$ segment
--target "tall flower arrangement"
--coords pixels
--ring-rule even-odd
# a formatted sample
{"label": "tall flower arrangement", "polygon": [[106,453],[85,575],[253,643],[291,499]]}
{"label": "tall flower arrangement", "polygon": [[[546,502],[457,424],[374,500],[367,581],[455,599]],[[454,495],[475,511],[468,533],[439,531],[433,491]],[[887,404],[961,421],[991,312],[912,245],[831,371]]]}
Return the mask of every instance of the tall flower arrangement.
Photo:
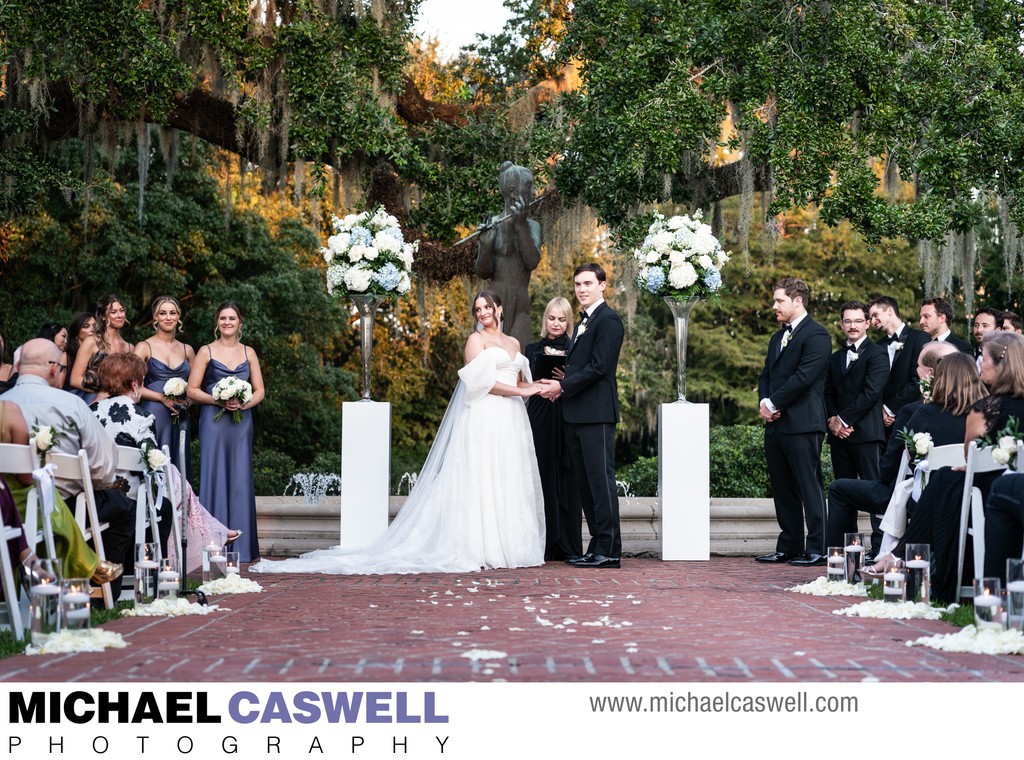
{"label": "tall flower arrangement", "polygon": [[343,218],[334,217],[332,222],[335,234],[329,237],[321,252],[328,265],[326,281],[328,291],[335,299],[364,294],[390,298],[408,292],[411,286],[412,264],[420,241],[406,243],[398,220],[381,206],[377,210],[348,215]]}
{"label": "tall flower arrangement", "polygon": [[717,292],[722,284],[721,268],[729,261],[729,254],[723,250],[719,241],[713,234],[710,226],[702,222],[702,213],[698,210],[693,216],[679,215],[667,219],[658,212],[640,248],[634,250],[633,254],[638,266],[637,286],[650,294],[684,301],[693,298],[717,298]]}

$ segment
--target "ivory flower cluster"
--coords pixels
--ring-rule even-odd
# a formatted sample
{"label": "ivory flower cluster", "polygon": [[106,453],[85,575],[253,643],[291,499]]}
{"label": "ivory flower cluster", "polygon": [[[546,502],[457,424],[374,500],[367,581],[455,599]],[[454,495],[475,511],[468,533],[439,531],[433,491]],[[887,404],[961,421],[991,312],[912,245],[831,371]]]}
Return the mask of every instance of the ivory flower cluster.
{"label": "ivory flower cluster", "polygon": [[175,377],[167,380],[163,387],[163,394],[165,398],[176,400],[184,398],[187,388],[187,384],[185,380],[179,377]]}
{"label": "ivory flower cluster", "polygon": [[[212,389],[212,395],[219,402],[226,402],[232,399],[236,399],[243,405],[252,400],[253,392],[251,384],[235,376],[228,376],[217,382]],[[236,424],[242,421],[242,410],[233,410],[232,415],[233,420]],[[215,421],[220,419],[226,409],[221,408],[215,416]]]}
{"label": "ivory flower cluster", "polygon": [[637,286],[656,296],[666,296],[684,300],[694,297],[707,297],[717,292],[722,284],[721,269],[729,260],[729,256],[723,249],[709,226],[701,221],[702,217],[698,210],[693,218],[684,215],[667,218],[660,214],[655,214],[655,221],[648,227],[648,234],[643,243],[633,254],[638,267]]}
{"label": "ivory flower cluster", "polygon": [[328,238],[326,247],[320,249],[327,264],[326,283],[329,294],[336,297],[367,293],[385,296],[399,295],[408,292],[411,286],[412,266],[420,241],[407,243],[397,219],[381,207],[372,212],[368,211],[333,219],[335,234]]}
{"label": "ivory flower cluster", "polygon": [[205,583],[199,587],[199,590],[211,595],[222,594],[260,593],[264,590],[260,584],[247,578],[242,578],[235,572],[224,577]]}

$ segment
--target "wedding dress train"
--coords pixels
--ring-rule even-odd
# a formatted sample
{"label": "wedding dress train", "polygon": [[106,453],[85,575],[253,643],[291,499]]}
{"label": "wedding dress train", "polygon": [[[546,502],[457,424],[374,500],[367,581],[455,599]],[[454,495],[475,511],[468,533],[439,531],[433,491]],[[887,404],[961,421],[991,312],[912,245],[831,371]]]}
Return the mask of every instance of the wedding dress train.
{"label": "wedding dress train", "polygon": [[337,547],[279,561],[262,561],[249,567],[250,571],[264,573],[295,572],[347,574],[394,574],[436,572],[468,572],[488,568],[509,568],[540,565],[544,560],[544,526],[543,499],[530,424],[522,397],[502,397],[488,393],[496,382],[515,386],[520,371],[529,379],[529,365],[521,353],[511,359],[502,347],[493,346],[482,351],[459,371],[460,379],[418,479],[403,508],[383,536],[372,545],[356,549]]}

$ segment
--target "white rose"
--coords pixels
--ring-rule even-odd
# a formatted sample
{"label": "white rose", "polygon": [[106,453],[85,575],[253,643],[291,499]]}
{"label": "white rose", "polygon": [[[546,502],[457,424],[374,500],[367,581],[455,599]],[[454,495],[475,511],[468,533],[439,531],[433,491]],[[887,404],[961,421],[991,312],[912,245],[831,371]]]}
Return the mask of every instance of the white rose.
{"label": "white rose", "polygon": [[348,289],[353,292],[363,292],[367,291],[371,283],[371,271],[358,266],[349,269],[345,274],[345,283]]}
{"label": "white rose", "polygon": [[247,387],[243,392],[240,400],[243,404],[247,404],[252,398],[253,394],[251,387]]}
{"label": "white rose", "polygon": [[672,247],[676,237],[670,231],[664,231],[656,234],[652,241],[653,247],[660,252],[666,252]]}
{"label": "white rose", "polygon": [[363,255],[366,260],[372,261],[376,259],[379,253],[379,249],[373,246],[369,246],[364,249]]}
{"label": "white rose", "polygon": [[398,256],[406,270],[411,270],[414,260],[414,246],[410,244],[404,244],[401,249]]}
{"label": "white rose", "polygon": [[356,225],[360,218],[360,215],[350,214],[346,215],[342,221],[341,229],[350,230]]}
{"label": "white rose", "polygon": [[701,254],[697,259],[698,263],[702,269],[707,270],[713,268],[713,262],[709,255],[705,254]]}
{"label": "white rose", "polygon": [[155,470],[160,469],[166,466],[168,459],[160,448],[151,448],[147,453],[146,458],[150,469]]}
{"label": "white rose", "polygon": [[672,267],[669,272],[669,281],[673,288],[681,289],[693,285],[697,279],[697,273],[693,266],[688,262],[683,262],[682,264]]}
{"label": "white rose", "polygon": [[37,450],[42,452],[47,451],[53,446],[53,432],[51,426],[41,426],[36,433],[35,436]]}
{"label": "white rose", "polygon": [[335,254],[331,249],[323,246],[320,250],[323,257],[326,263],[331,264],[333,261]]}
{"label": "white rose", "polygon": [[669,229],[674,231],[679,229],[683,226],[684,222],[683,217],[679,216],[673,216],[667,220],[666,225]]}
{"label": "white rose", "polygon": [[1010,452],[1002,448],[996,448],[992,454],[994,461],[1000,464],[1008,464],[1010,460]]}
{"label": "white rose", "polygon": [[1010,450],[1016,450],[1017,443],[1015,438],[1011,436],[1002,436],[998,442],[998,446],[1003,449]]}
{"label": "white rose", "polygon": [[398,292],[401,294],[405,294],[410,290],[411,286],[411,280],[408,274],[404,273],[401,276],[398,287]]}
{"label": "white rose", "polygon": [[351,263],[356,264],[362,260],[366,251],[366,247],[357,243],[350,248],[348,252],[348,258]]}
{"label": "white rose", "polygon": [[721,269],[730,259],[729,254],[723,250],[718,250],[716,256],[717,254],[718,268]]}
{"label": "white rose", "polygon": [[163,393],[166,396],[181,396],[185,393],[187,386],[185,382],[182,378],[174,377],[176,378],[171,378],[164,384]]}
{"label": "white rose", "polygon": [[931,447],[931,443],[930,439],[922,439],[918,440],[915,440],[915,450],[918,455],[927,455]]}
{"label": "white rose", "polygon": [[650,264],[657,263],[661,258],[661,254],[657,251],[652,250],[646,254],[645,259],[645,263]]}
{"label": "white rose", "polygon": [[685,262],[686,260],[685,254],[681,251],[673,250],[668,257],[670,264],[674,266],[677,266]]}

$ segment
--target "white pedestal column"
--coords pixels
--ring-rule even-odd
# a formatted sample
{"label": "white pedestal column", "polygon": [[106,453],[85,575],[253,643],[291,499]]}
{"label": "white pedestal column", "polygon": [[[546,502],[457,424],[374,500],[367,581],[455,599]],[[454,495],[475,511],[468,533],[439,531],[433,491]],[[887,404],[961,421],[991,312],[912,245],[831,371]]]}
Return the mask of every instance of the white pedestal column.
{"label": "white pedestal column", "polygon": [[660,539],[662,560],[708,560],[710,555],[710,509],[709,406],[705,404],[673,403],[659,406],[659,435]]}
{"label": "white pedestal column", "polygon": [[346,548],[358,548],[372,543],[387,529],[390,474],[391,406],[385,402],[360,401],[343,403],[342,413],[340,545]]}

